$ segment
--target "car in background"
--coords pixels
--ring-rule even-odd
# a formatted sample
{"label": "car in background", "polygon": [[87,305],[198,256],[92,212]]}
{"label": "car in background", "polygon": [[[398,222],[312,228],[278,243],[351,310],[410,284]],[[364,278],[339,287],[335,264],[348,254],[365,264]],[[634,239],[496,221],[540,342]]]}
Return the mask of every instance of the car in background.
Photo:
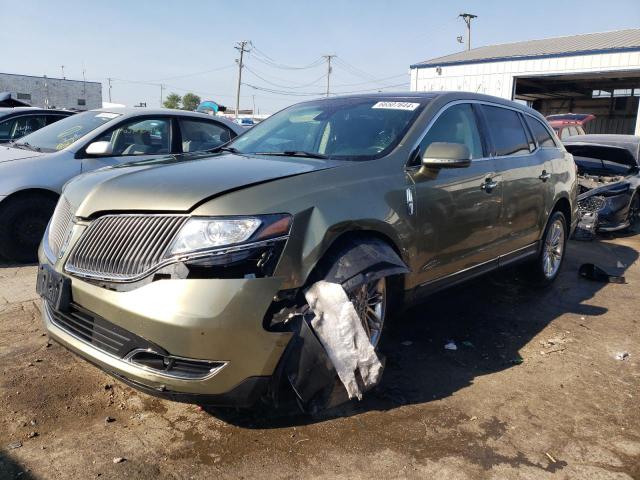
{"label": "car in background", "polygon": [[229,141],[245,130],[229,120],[199,113],[165,109],[112,108],[88,111],[68,117],[30,134],[6,146],[0,146],[0,257],[15,261],[30,261],[36,258],[37,248],[64,184],[76,175],[100,168],[143,159],[150,159],[175,154],[199,152],[215,148]]}
{"label": "car in background", "polygon": [[580,114],[569,113],[565,114],[560,114],[548,115],[546,119],[561,140],[571,136],[581,135],[585,135],[584,125],[596,118],[594,114]]}
{"label": "car in background", "polygon": [[566,150],[572,154],[577,167],[579,188],[578,203],[582,224],[588,222],[590,230],[602,232],[617,231],[632,227],[640,222],[640,136],[630,135],[589,134],[566,138],[563,142]]}
{"label": "car in background", "polygon": [[256,123],[253,119],[249,118],[238,118],[234,120],[235,122],[236,123],[244,127],[249,128],[255,125]]}
{"label": "car in background", "polygon": [[[66,185],[39,250],[38,292],[44,297],[42,314],[49,336],[126,383],[169,399],[221,405],[248,406],[285,388],[310,412],[331,401],[336,374],[310,323],[317,305],[305,293],[317,285],[340,291],[326,300],[340,312],[351,311],[351,323],[362,331],[359,341],[373,352],[384,335],[383,327],[394,305],[408,305],[431,293],[515,262],[523,262],[535,284],[549,285],[558,277],[576,215],[576,170],[572,159],[538,112],[509,100],[465,92],[411,92],[333,97],[293,105],[264,120],[212,154],[193,155],[190,161],[156,160],[125,164],[76,177]],[[336,328],[346,349],[354,345],[350,326]]]}
{"label": "car in background", "polygon": [[15,107],[11,108],[5,107],[0,109],[0,144],[17,140],[22,137],[76,113],[77,112],[66,110],[44,109],[32,107]]}

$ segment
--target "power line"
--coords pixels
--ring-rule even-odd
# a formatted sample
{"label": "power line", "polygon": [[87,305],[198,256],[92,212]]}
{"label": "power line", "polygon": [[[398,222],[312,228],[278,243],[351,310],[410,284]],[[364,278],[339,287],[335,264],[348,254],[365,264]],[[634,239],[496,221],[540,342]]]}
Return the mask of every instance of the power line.
{"label": "power line", "polygon": [[314,68],[320,65],[324,62],[323,57],[321,57],[311,63],[307,65],[301,66],[296,66],[284,64],[276,61],[269,56],[254,45],[252,45],[254,51],[254,55],[252,57],[260,62],[272,67],[287,70],[302,70]]}
{"label": "power line", "polygon": [[270,85],[281,88],[286,88],[295,89],[308,87],[314,85],[325,78],[325,73],[311,82],[305,84],[289,85],[279,84],[271,81],[263,77],[263,76],[252,69],[245,64],[244,68],[256,77]]}
{"label": "power line", "polygon": [[148,82],[157,82],[161,81],[178,79],[202,75],[209,73],[212,73],[228,69],[234,68],[235,64],[228,65],[212,69],[180,75],[151,80]]}

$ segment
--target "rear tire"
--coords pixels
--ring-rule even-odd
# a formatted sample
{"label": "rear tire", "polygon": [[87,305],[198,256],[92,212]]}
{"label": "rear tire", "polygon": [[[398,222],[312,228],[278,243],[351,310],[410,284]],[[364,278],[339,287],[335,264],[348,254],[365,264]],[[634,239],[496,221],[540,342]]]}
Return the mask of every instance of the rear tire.
{"label": "rear tire", "polygon": [[630,203],[628,215],[628,221],[629,223],[628,230],[633,231],[635,226],[640,225],[640,191],[636,191],[632,196]]}
{"label": "rear tire", "polygon": [[547,223],[541,242],[540,250],[535,260],[527,265],[527,273],[534,285],[541,287],[545,287],[550,286],[557,277],[561,269],[565,255],[568,236],[567,221],[564,215],[558,211],[554,211],[550,217]]}
{"label": "rear tire", "polygon": [[39,194],[34,196],[27,196],[10,199],[0,206],[0,256],[10,261],[25,263],[26,262],[33,262],[37,260],[37,250],[56,205],[56,200]]}

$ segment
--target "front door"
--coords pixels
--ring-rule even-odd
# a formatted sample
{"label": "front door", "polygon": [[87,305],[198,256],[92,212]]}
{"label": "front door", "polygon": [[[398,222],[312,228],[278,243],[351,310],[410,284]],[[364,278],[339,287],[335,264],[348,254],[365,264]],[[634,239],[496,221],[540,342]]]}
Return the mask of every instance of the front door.
{"label": "front door", "polygon": [[432,142],[460,143],[466,145],[472,156],[471,166],[464,168],[425,169],[416,164],[408,169],[415,194],[415,211],[413,215],[416,238],[415,254],[412,269],[416,273],[413,286],[423,284],[464,271],[496,258],[494,243],[499,234],[498,229],[502,206],[502,185],[500,176],[496,172],[494,162],[488,155],[481,137],[474,105],[465,103],[458,103],[446,108],[429,129],[420,145],[420,156]]}
{"label": "front door", "polygon": [[82,171],[85,172],[109,166],[152,158],[172,153],[172,126],[170,117],[148,118],[132,120],[118,126],[95,138],[93,142],[103,141],[110,142],[111,154],[97,157],[87,157],[82,160]]}

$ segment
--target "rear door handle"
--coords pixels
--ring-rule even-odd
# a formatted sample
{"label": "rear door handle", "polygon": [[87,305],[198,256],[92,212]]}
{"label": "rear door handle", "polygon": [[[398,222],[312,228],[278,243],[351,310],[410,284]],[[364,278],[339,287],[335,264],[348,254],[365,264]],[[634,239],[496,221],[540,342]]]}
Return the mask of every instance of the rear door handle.
{"label": "rear door handle", "polygon": [[551,178],[551,173],[549,173],[545,170],[544,169],[542,173],[538,178],[544,182]]}
{"label": "rear door handle", "polygon": [[486,192],[489,193],[498,185],[498,181],[494,179],[490,178],[487,178],[484,183],[482,183],[480,187]]}

